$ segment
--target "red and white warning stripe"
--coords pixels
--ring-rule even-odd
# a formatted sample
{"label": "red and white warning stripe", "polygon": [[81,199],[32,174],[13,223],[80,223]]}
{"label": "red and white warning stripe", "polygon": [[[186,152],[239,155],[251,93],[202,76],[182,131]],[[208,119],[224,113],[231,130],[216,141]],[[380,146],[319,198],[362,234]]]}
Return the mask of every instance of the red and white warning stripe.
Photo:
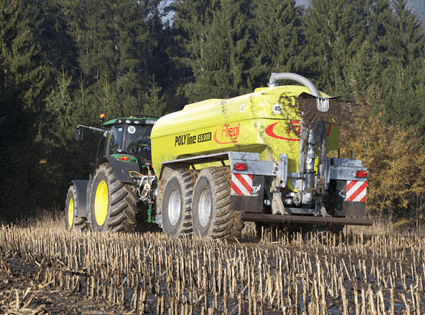
{"label": "red and white warning stripe", "polygon": [[347,181],[346,201],[351,201],[366,202],[367,188],[367,181]]}
{"label": "red and white warning stripe", "polygon": [[231,195],[242,196],[252,196],[253,176],[254,175],[245,175],[236,173],[236,174],[232,173],[231,194]]}

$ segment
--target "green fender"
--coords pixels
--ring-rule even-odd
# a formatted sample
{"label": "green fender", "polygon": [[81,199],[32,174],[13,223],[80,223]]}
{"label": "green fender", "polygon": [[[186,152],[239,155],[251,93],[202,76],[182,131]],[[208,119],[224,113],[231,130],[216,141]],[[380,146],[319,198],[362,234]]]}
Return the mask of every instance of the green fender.
{"label": "green fender", "polygon": [[138,163],[136,162],[123,162],[116,159],[115,157],[111,156],[102,156],[97,160],[96,165],[96,169],[97,169],[99,165],[104,163],[108,163],[111,165],[113,173],[116,179],[124,183],[128,183],[133,184],[133,180],[130,176],[129,174],[131,171],[135,171],[140,173],[140,168]]}

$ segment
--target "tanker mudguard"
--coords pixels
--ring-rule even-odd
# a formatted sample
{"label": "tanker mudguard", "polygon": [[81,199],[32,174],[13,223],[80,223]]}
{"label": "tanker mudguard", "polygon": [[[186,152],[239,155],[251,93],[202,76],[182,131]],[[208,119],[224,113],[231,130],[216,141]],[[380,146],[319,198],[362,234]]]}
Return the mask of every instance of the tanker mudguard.
{"label": "tanker mudguard", "polygon": [[75,202],[76,212],[77,216],[81,217],[85,217],[86,216],[86,212],[87,192],[88,180],[73,180],[70,184],[75,186],[76,190],[76,195]]}
{"label": "tanker mudguard", "polygon": [[140,172],[140,168],[138,164],[139,163],[131,162],[123,162],[119,161],[115,158],[112,156],[102,156],[97,160],[96,165],[96,169],[100,165],[107,162],[111,165],[113,172],[114,175],[116,179],[124,183],[133,183],[133,179],[130,177],[129,173],[132,171]]}

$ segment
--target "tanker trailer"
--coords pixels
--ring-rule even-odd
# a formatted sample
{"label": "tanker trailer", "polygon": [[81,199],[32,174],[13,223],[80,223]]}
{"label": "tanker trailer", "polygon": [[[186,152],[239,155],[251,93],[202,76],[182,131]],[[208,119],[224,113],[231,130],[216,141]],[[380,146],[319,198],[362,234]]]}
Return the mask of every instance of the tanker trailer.
{"label": "tanker trailer", "polygon": [[[168,235],[177,236],[190,233],[215,238],[239,237],[246,221],[269,223],[304,224],[337,227],[348,225],[372,225],[372,221],[364,218],[365,214],[367,185],[367,171],[360,160],[328,157],[328,152],[339,148],[340,128],[335,124],[341,116],[339,112],[351,112],[351,106],[316,90],[313,84],[302,76],[290,73],[273,74],[267,88],[259,88],[252,93],[229,99],[211,99],[187,105],[180,111],[166,115],[158,120],[152,130],[151,138],[153,167],[159,179],[156,200],[156,221]],[[278,86],[278,80],[293,80],[303,85]]]}

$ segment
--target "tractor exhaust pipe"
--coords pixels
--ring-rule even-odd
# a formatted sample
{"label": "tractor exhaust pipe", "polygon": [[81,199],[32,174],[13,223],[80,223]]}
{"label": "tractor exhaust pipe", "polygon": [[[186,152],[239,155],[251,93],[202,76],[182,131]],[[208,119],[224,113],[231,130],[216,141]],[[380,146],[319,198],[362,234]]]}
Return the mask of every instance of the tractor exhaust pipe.
{"label": "tractor exhaust pipe", "polygon": [[[301,120],[301,133],[299,159],[299,172],[303,174],[305,170],[306,176],[305,181],[303,181],[303,191],[301,203],[304,204],[311,204],[313,200],[313,195],[312,191],[315,181],[314,166],[317,155],[317,149],[319,144],[321,144],[321,155],[326,153],[326,138],[322,139],[325,134],[325,123],[321,123],[313,124],[311,129],[306,128],[307,122]],[[268,85],[270,87],[275,87],[278,85],[277,80],[292,80],[301,83],[309,90],[310,94],[318,98],[320,97],[318,92],[313,83],[304,77],[293,73],[272,73]],[[306,145],[306,156],[304,156],[304,148]],[[324,160],[320,159],[323,164]],[[322,165],[319,169],[323,169]]]}

